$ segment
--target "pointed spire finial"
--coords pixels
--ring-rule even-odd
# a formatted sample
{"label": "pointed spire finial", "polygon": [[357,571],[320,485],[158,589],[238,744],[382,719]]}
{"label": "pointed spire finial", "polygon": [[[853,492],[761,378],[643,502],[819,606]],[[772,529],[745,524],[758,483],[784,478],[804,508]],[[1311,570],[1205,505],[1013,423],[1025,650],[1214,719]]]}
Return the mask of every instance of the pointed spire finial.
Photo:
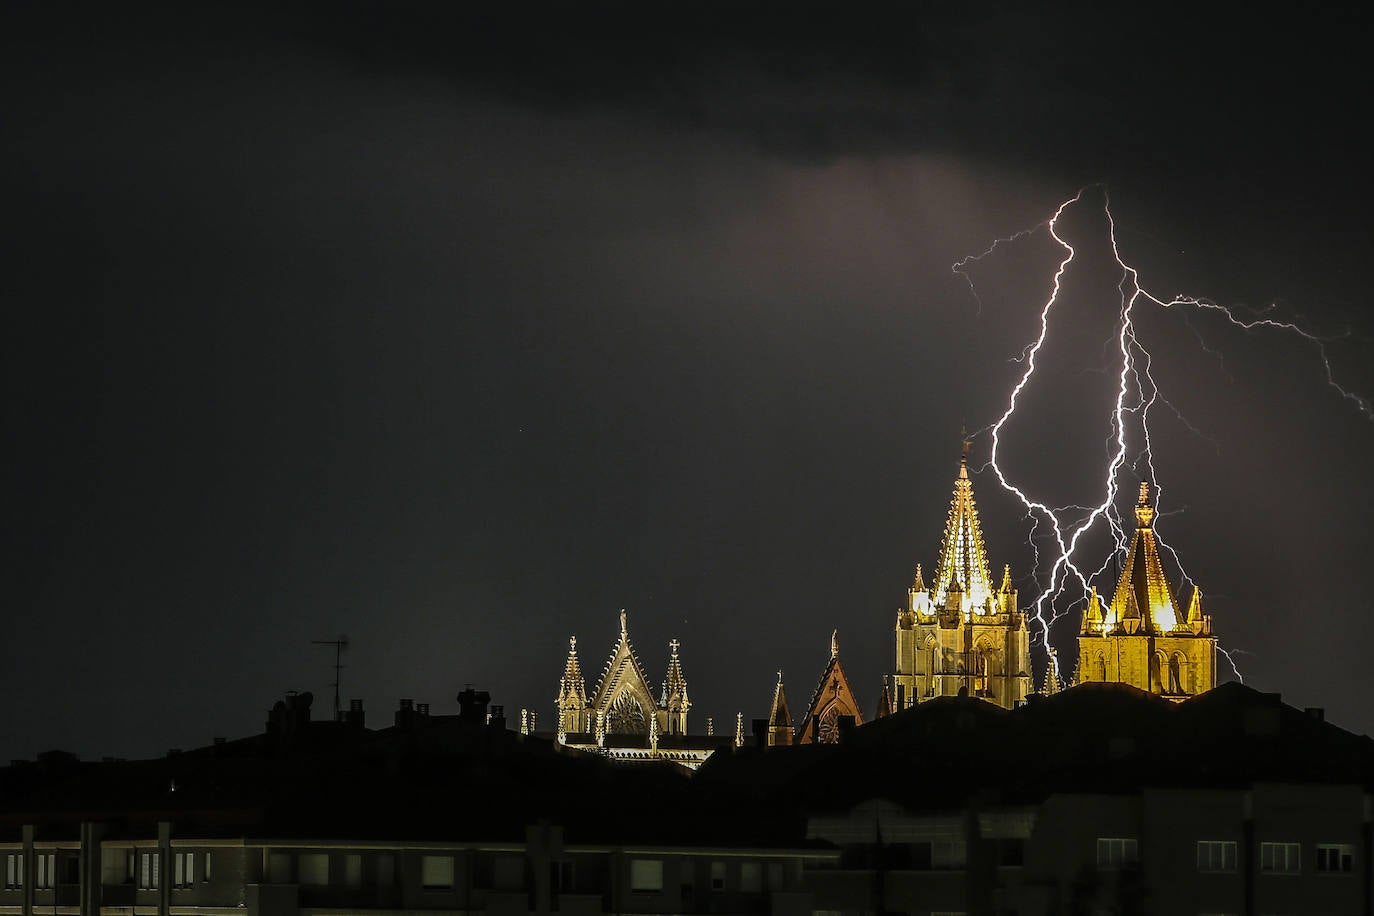
{"label": "pointed spire finial", "polygon": [[670,639],[669,645],[672,656],[676,657],[678,655],[678,651],[680,644],[676,638]]}
{"label": "pointed spire finial", "polygon": [[831,654],[832,658],[836,658],[838,655],[838,629],[834,629],[832,632],[831,643]]}
{"label": "pointed spire finial", "polygon": [[1155,511],[1149,504],[1149,482],[1142,480],[1140,484],[1139,497],[1135,512],[1139,528],[1150,528]]}
{"label": "pointed spire finial", "polygon": [[623,607],[620,611],[620,627],[621,635],[625,636],[627,632],[626,611]]}
{"label": "pointed spire finial", "polygon": [[961,421],[961,431],[960,435],[962,448],[961,462],[966,464],[969,453],[971,449],[972,443],[971,439],[967,436],[967,428],[965,423]]}
{"label": "pointed spire finial", "polygon": [[576,646],[577,637],[574,635],[570,637],[570,650],[575,652]]}

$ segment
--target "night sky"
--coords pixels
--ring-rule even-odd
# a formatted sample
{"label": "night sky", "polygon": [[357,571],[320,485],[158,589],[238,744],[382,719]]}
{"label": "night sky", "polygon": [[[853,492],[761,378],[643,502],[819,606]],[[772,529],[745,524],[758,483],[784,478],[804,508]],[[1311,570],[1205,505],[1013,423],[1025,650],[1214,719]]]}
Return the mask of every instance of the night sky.
{"label": "night sky", "polygon": [[[385,725],[401,696],[451,713],[465,683],[489,690],[510,716],[530,706],[548,728],[569,635],[576,634],[590,692],[627,608],[631,637],[656,689],[674,636],[681,640],[695,731],[765,715],[779,667],[800,714],[839,627],[841,656],[867,714],[892,663],[892,624],[917,562],[934,566],[965,425],[978,432],[1001,415],[1060,255],[1043,229],[971,268],[978,296],[950,265],[1048,217],[1083,185],[1094,185],[1060,225],[1078,252],[1034,385],[1004,432],[1003,469],[1052,505],[1096,502],[1104,472],[1116,297],[1100,188],[1109,192],[1122,252],[1156,293],[1202,295],[1334,336],[1326,349],[1340,384],[1374,397],[1369,299],[1368,12],[1305,4],[1269,20],[1204,20],[1187,8],[1008,4],[574,6],[486,14],[418,4],[204,5],[159,15],[75,6],[3,13],[3,268],[6,464],[0,761],[58,747],[89,757],[151,755],[260,731],[268,707],[289,689],[314,691],[317,716],[329,715],[332,652],[310,641],[349,635],[342,689]],[[1163,535],[1202,587],[1219,637],[1250,683],[1356,732],[1374,732],[1369,458],[1374,424],[1329,385],[1316,347],[1290,334],[1237,332],[1213,315],[1151,309],[1137,317],[1166,405],[1151,414]],[[1025,605],[1036,595],[1029,522],[986,469],[974,481],[993,569],[1010,562]],[[1072,658],[1073,619],[1051,637]],[[988,460],[987,434],[974,436],[971,465]],[[1082,556],[1095,569],[1109,554],[1105,539]]]}

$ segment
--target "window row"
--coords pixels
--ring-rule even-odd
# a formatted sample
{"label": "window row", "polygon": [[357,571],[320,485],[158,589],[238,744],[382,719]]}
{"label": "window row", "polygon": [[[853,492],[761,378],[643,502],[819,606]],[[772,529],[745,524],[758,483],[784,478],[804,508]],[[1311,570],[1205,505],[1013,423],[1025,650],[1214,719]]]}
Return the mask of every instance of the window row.
{"label": "window row", "polygon": [[[198,870],[197,859],[200,864],[200,879],[205,882],[211,881],[213,856],[210,852],[174,851],[171,860],[173,889],[187,889],[195,886]],[[145,890],[160,889],[162,882],[162,856],[159,850],[142,850],[137,853],[137,883],[139,888]],[[128,857],[128,873],[132,878],[135,865],[135,853],[129,852]]]}
{"label": "window row", "polygon": [[[80,859],[74,855],[63,855],[60,859],[56,853],[34,853],[34,886],[39,889],[50,889],[59,884],[78,884],[80,879]],[[5,888],[10,890],[23,888],[25,882],[24,853],[10,853],[6,855],[5,880]],[[59,866],[62,872],[59,877]]]}
{"label": "window row", "polygon": [[[760,894],[767,890],[782,890],[784,885],[784,865],[780,862],[767,863],[744,861],[739,863],[737,890],[744,894]],[[658,893],[664,891],[664,861],[660,859],[631,859],[630,864],[630,891],[637,893]],[[716,860],[710,863],[710,889],[713,894],[727,891],[727,862]],[[690,887],[690,882],[684,882],[684,888]]]}
{"label": "window row", "polygon": [[[1199,872],[1231,873],[1238,870],[1238,842],[1228,840],[1199,840],[1196,844],[1196,865]],[[1279,874],[1297,874],[1301,872],[1301,844],[1293,842],[1261,842],[1259,850],[1259,869],[1262,873]],[[1103,869],[1118,869],[1138,863],[1138,844],[1136,838],[1097,838],[1097,865]],[[1355,848],[1349,844],[1318,844],[1315,848],[1315,871],[1322,874],[1349,873],[1353,871]]]}

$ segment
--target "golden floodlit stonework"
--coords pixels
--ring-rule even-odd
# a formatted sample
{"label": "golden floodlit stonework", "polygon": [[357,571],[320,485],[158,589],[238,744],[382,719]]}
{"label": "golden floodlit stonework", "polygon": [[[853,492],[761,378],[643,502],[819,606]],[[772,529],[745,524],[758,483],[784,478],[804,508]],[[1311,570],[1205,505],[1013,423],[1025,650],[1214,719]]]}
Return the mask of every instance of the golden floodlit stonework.
{"label": "golden floodlit stonework", "polygon": [[1083,615],[1076,682],[1120,682],[1178,701],[1214,688],[1216,643],[1210,615],[1203,614],[1200,589],[1195,585],[1185,614],[1179,615],[1180,606],[1162,570],[1153,528],[1154,510],[1149,503],[1149,485],[1142,482],[1136,510],[1137,528],[1114,595],[1104,610],[1095,590]]}
{"label": "golden floodlit stonework", "polygon": [[956,479],[937,569],[931,587],[926,586],[920,564],[908,593],[908,607],[898,612],[895,631],[896,667],[891,680],[890,701],[895,712],[939,696],[967,695],[979,697],[1010,709],[1032,692],[1028,628],[1025,614],[1018,609],[1009,566],[1004,569],[1000,585],[993,587],[967,463],[967,443]]}

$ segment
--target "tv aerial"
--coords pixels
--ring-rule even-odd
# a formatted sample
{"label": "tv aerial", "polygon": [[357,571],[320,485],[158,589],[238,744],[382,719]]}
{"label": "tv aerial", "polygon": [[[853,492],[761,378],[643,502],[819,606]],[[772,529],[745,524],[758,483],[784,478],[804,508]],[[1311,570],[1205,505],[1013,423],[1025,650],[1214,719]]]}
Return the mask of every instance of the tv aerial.
{"label": "tv aerial", "polygon": [[341,633],[336,639],[328,640],[311,640],[312,644],[319,645],[333,646],[335,650],[335,662],[333,666],[335,672],[333,704],[333,715],[334,721],[339,721],[341,717],[340,686],[342,665],[341,659],[343,650],[349,647],[349,638]]}

